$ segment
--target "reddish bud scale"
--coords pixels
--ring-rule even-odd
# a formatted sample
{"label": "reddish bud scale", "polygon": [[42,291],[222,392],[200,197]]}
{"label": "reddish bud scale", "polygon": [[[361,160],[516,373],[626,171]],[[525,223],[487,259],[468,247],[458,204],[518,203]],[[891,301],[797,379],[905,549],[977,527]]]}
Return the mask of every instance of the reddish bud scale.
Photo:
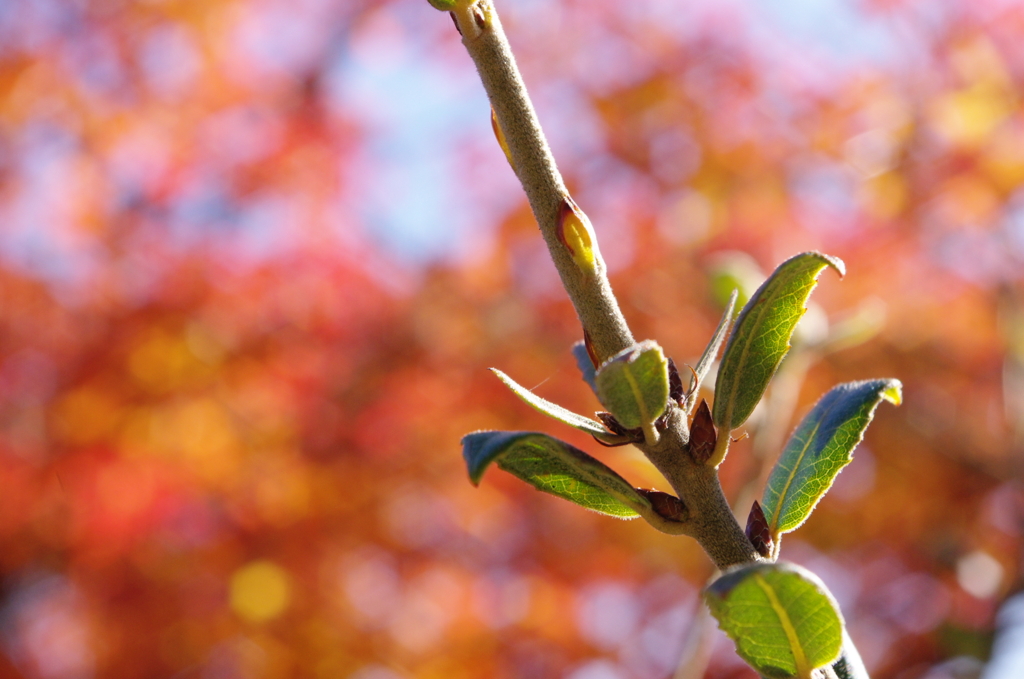
{"label": "reddish bud scale", "polygon": [[679,373],[674,363],[673,359],[669,358],[668,363],[669,387],[669,395],[670,399],[680,405],[682,404],[682,399],[686,396]]}
{"label": "reddish bud scale", "polygon": [[675,521],[684,521],[687,517],[686,507],[679,498],[670,494],[655,490],[638,489],[636,490],[646,497],[650,502],[656,513],[667,519]]}
{"label": "reddish bud scale", "polygon": [[596,413],[596,415],[610,431],[618,435],[626,435],[626,429],[609,413],[601,411]]}
{"label": "reddish bud scale", "polygon": [[645,439],[641,428],[627,429],[620,423],[609,413],[601,411],[595,414],[609,430],[616,435],[629,437],[631,442],[641,442]]}
{"label": "reddish bud scale", "polygon": [[625,440],[620,440],[612,442],[605,441],[592,434],[592,438],[601,446],[610,448],[615,447],[619,447],[627,445],[634,442],[627,439]]}
{"label": "reddish bud scale", "polygon": [[759,503],[755,500],[749,513],[745,533],[758,553],[765,558],[770,558],[773,546],[773,542],[767,520]]}
{"label": "reddish bud scale", "polygon": [[697,409],[690,426],[690,436],[689,447],[691,456],[697,464],[706,464],[714,452],[717,442],[717,435],[710,410],[705,399],[702,399]]}

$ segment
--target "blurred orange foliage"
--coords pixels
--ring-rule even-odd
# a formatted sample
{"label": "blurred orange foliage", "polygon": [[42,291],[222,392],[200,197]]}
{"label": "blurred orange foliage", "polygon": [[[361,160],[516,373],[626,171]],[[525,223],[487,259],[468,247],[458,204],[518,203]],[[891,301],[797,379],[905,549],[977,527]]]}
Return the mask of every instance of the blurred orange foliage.
{"label": "blurred orange foliage", "polygon": [[[441,118],[427,96],[448,86],[414,81],[419,68],[462,84],[474,75],[448,20],[420,0],[206,0],[30,0],[0,6],[0,675],[25,678],[254,677],[647,679],[672,676],[710,570],[696,543],[587,513],[492,471],[478,489],[469,486],[459,453],[460,436],[481,428],[544,429],[600,456],[639,486],[665,486],[634,450],[604,450],[525,407],[484,368],[495,365],[546,398],[587,414],[598,406],[578,377],[569,350],[580,331],[480,106],[473,124]],[[998,603],[1019,586],[1022,515],[1020,460],[1024,436],[1024,9],[1017,3],[860,2],[849,12],[898,36],[895,55],[848,64],[760,22],[744,3],[498,2],[574,198],[592,218],[634,335],[658,340],[680,365],[697,357],[718,319],[707,273],[722,250],[745,250],[766,270],[797,251],[818,249],[844,258],[850,273],[842,283],[826,277],[814,298],[834,326],[866,304],[888,318],[874,340],[820,357],[805,374],[783,429],[837,381],[896,375],[905,385],[905,407],[881,410],[855,460],[806,526],[786,540],[785,557],[815,569],[836,594],[873,677],[913,679],[953,657],[985,659]],[[386,183],[412,142],[440,127],[450,134],[427,148],[423,184]],[[722,468],[727,491],[736,495],[761,464],[751,454],[759,423]],[[715,637],[708,677],[751,677],[724,639]],[[395,108],[374,118],[358,68],[374,67]],[[439,254],[387,220],[425,225],[444,246]]]}

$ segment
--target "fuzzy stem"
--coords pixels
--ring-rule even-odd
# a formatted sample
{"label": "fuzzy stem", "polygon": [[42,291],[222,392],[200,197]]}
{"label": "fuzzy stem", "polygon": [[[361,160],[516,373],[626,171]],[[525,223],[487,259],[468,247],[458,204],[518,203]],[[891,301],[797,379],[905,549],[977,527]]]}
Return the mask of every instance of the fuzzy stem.
{"label": "fuzzy stem", "polygon": [[496,12],[490,0],[480,0],[456,15],[466,48],[475,64],[494,111],[497,122],[507,142],[513,164],[565,288],[590,339],[599,363],[635,343],[632,335],[615,299],[594,239],[595,260],[593,270],[582,269],[563,240],[559,238],[560,218],[569,195],[544,136]]}

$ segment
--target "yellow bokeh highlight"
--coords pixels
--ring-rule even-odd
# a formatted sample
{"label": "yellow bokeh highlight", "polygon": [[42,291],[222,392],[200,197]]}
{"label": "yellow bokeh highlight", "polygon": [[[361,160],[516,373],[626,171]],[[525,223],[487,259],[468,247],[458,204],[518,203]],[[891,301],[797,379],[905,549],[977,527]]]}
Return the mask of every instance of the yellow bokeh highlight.
{"label": "yellow bokeh highlight", "polygon": [[137,408],[127,414],[120,431],[119,441],[127,456],[156,456],[179,464],[204,482],[213,486],[221,486],[229,483],[238,476],[244,463],[245,451],[237,422],[221,402],[213,397],[198,397],[191,399],[159,406]]}
{"label": "yellow bokeh highlight", "polygon": [[249,622],[257,623],[266,622],[279,616],[286,610],[291,601],[291,581],[287,572],[279,566],[268,560],[255,560],[237,570],[230,578],[229,591],[229,605],[234,613]]}
{"label": "yellow bokeh highlight", "polygon": [[902,175],[896,172],[887,172],[871,179],[865,183],[862,192],[862,201],[865,211],[873,218],[883,220],[894,219],[906,209],[909,199],[909,189],[905,180]]}
{"label": "yellow bokeh highlight", "polygon": [[312,503],[312,489],[310,473],[294,458],[285,456],[275,456],[271,459],[250,464],[248,471],[253,475],[247,491],[256,502],[260,516],[269,523],[276,526],[286,526],[304,517],[309,513]]}
{"label": "yellow bokeh highlight", "polygon": [[950,56],[950,62],[954,72],[963,85],[961,89],[942,95],[931,103],[930,117],[936,129],[952,143],[968,147],[975,147],[986,142],[997,129],[1014,111],[1013,83],[1006,66],[992,42],[982,37],[972,37],[953,47]]}
{"label": "yellow bokeh highlight", "polygon": [[987,143],[981,162],[987,174],[1001,190],[1011,192],[1016,190],[1020,185],[1024,184],[1024,132],[1017,125],[1003,126]]}
{"label": "yellow bokeh highlight", "polygon": [[937,130],[953,143],[970,147],[976,146],[988,139],[999,124],[1003,122],[1012,112],[1011,103],[1005,93],[999,89],[985,84],[981,84],[946,94],[934,101],[931,108],[931,118]]}
{"label": "yellow bokeh highlight", "polygon": [[135,380],[144,388],[150,391],[160,393],[182,386],[189,378],[193,378],[205,368],[191,349],[187,337],[159,330],[150,333],[135,346],[128,356],[128,369]]}
{"label": "yellow bokeh highlight", "polygon": [[72,390],[55,404],[52,412],[54,432],[62,441],[74,445],[85,445],[97,442],[113,430],[121,417],[121,408],[114,395],[102,387],[87,385]]}

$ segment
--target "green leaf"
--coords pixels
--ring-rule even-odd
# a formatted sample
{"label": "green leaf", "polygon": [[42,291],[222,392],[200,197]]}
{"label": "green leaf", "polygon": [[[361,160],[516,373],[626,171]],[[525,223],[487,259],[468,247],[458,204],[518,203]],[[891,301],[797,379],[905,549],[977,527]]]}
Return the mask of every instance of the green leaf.
{"label": "green leaf", "polygon": [[429,3],[435,8],[442,11],[451,11],[455,10],[458,3],[457,0],[428,0]]}
{"label": "green leaf", "polygon": [[810,678],[814,669],[832,663],[839,655],[843,641],[843,621],[837,605],[824,584],[812,573],[794,564],[780,562],[742,566],[729,571],[704,590],[704,599],[723,631],[734,640],[738,654],[758,672],[769,679]]}
{"label": "green leaf", "polygon": [[588,352],[584,341],[580,341],[572,346],[572,352],[583,379],[590,387],[596,396],[597,390],[595,379],[596,369]]}
{"label": "green leaf", "polygon": [[780,265],[752,296],[738,316],[719,368],[713,413],[715,422],[724,436],[745,422],[763,395],[772,377],[790,347],[790,339],[798,322],[805,311],[805,303],[816,284],[818,275],[827,266],[831,266],[842,276],[846,272],[842,260],[815,252],[807,252],[795,256]]}
{"label": "green leaf", "polygon": [[723,314],[718,325],[715,330],[712,337],[694,368],[694,374],[691,378],[687,408],[688,412],[696,402],[699,389],[718,354],[722,344],[728,332],[733,316],[733,312],[738,295],[738,290],[734,288],[729,297]]}
{"label": "green leaf", "polygon": [[641,514],[653,512],[650,501],[613,470],[585,453],[566,443],[542,433],[487,431],[469,434],[462,439],[463,451],[471,480],[476,486],[491,463],[547,493],[561,497],[593,511],[621,518],[633,518]]}
{"label": "green leaf", "polygon": [[665,411],[669,396],[669,383],[667,361],[659,345],[653,341],[647,340],[622,351],[606,361],[598,370],[595,378],[598,396],[601,402],[625,429],[643,428],[649,444],[656,442],[658,436],[653,424]]}
{"label": "green leaf", "polygon": [[839,384],[824,395],[799,424],[786,445],[768,480],[762,503],[772,536],[776,538],[782,533],[792,531],[806,520],[820,499],[831,486],[840,470],[851,461],[853,451],[860,442],[878,404],[884,399],[898,406],[901,401],[901,383],[893,378]]}
{"label": "green leaf", "polygon": [[598,438],[606,442],[618,442],[622,437],[610,433],[601,423],[571,411],[536,395],[515,382],[500,370],[492,368],[491,371],[520,398],[535,409],[561,422]]}
{"label": "green leaf", "polygon": [[871,679],[865,667],[858,650],[849,636],[847,631],[844,628],[843,635],[843,645],[841,654],[832,666],[837,678],[838,679]]}

